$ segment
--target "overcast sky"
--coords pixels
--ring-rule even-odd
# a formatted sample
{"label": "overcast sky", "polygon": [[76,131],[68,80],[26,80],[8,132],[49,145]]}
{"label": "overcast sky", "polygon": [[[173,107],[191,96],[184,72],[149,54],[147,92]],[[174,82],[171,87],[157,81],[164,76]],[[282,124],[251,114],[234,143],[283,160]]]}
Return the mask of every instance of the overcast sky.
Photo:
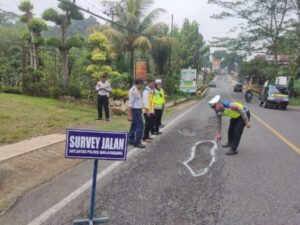
{"label": "overcast sky", "polygon": [[[211,19],[210,16],[221,11],[221,9],[213,5],[208,4],[206,0],[155,0],[154,8],[163,8],[168,11],[166,14],[162,15],[161,19],[169,24],[171,23],[171,15],[174,14],[174,22],[180,26],[185,18],[187,17],[192,20],[196,20],[200,25],[200,30],[206,40],[212,40],[213,37],[218,37],[231,36],[233,35],[228,33],[230,29],[238,22],[232,19],[223,21]],[[30,0],[34,5],[34,13],[39,16],[46,8],[51,7],[56,7],[58,1],[54,0]],[[99,13],[103,10],[101,3],[100,5],[101,0],[77,0],[77,3],[82,6],[89,9],[94,12]],[[0,8],[6,10],[12,11],[20,13],[17,6],[21,0],[0,0]]]}

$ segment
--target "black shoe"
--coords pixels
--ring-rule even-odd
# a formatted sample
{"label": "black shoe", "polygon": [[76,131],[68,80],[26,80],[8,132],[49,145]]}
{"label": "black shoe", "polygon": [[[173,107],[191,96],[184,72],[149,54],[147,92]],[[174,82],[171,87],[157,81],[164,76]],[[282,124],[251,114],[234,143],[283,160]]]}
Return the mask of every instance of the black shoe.
{"label": "black shoe", "polygon": [[227,155],[229,155],[229,156],[238,154],[237,150],[231,148],[228,152],[224,153]]}
{"label": "black shoe", "polygon": [[222,148],[230,148],[231,146],[231,144],[229,143],[222,145]]}
{"label": "black shoe", "polygon": [[163,133],[161,132],[154,132],[154,135],[161,135]]}
{"label": "black shoe", "polygon": [[97,118],[99,119],[94,119],[97,121],[102,121],[102,118]]}
{"label": "black shoe", "polygon": [[105,120],[108,122],[111,120],[108,118]]}
{"label": "black shoe", "polygon": [[146,146],[140,143],[138,144],[134,144],[134,147],[139,148],[145,148]]}

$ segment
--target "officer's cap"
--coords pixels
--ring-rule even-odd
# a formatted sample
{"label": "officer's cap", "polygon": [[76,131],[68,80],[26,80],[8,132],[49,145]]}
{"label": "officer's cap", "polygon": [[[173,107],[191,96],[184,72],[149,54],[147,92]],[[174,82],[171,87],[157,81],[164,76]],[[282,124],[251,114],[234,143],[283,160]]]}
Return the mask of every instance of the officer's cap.
{"label": "officer's cap", "polygon": [[214,108],[216,104],[220,101],[221,98],[220,95],[216,95],[213,99],[210,99],[212,100],[208,102],[209,105],[213,108]]}

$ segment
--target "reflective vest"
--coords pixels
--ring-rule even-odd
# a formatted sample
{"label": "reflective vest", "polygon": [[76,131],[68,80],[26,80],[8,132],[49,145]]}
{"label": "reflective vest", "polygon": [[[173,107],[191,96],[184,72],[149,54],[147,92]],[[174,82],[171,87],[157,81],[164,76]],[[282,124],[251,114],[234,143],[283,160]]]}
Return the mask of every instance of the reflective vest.
{"label": "reflective vest", "polygon": [[[223,116],[225,116],[236,119],[237,117],[238,119],[241,115],[240,113],[235,111],[230,108],[230,103],[228,102],[223,101],[222,103],[225,108],[223,113],[222,111],[221,114]],[[248,111],[248,108],[241,103],[237,102],[234,102],[239,108],[245,111]]]}
{"label": "reflective vest", "polygon": [[[148,99],[146,99],[149,111],[151,112],[149,113],[154,113],[154,94],[153,92],[155,91],[150,90],[147,86],[144,91],[144,92],[148,92]],[[143,112],[146,113],[146,110],[143,106]]]}
{"label": "reflective vest", "polygon": [[154,101],[155,109],[163,109],[163,107],[165,103],[164,95],[164,91],[161,87],[161,89],[156,89],[155,92]]}

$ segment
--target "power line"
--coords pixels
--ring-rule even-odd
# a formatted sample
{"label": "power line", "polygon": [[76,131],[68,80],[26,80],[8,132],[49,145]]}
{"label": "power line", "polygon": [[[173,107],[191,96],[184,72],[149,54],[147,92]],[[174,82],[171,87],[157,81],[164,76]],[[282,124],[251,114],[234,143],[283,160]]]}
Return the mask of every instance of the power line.
{"label": "power line", "polygon": [[106,18],[93,12],[88,9],[83,8],[71,2],[69,2],[65,0],[57,0],[60,2],[74,7],[77,8],[77,9],[90,14],[105,21],[110,23],[127,30],[133,33],[135,33],[148,38],[152,40],[156,38],[154,38],[149,36],[141,32],[127,27],[123,25]]}

